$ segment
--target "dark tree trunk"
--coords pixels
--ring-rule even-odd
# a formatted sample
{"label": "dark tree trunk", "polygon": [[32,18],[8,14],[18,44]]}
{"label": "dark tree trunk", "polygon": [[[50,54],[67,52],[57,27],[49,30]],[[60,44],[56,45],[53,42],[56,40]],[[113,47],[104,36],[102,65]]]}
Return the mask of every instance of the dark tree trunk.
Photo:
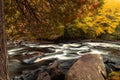
{"label": "dark tree trunk", "polygon": [[8,68],[7,66],[8,62],[7,60],[8,56],[7,58],[6,44],[6,40],[5,29],[4,16],[4,5],[3,0],[0,0],[0,80],[9,80],[8,73]]}

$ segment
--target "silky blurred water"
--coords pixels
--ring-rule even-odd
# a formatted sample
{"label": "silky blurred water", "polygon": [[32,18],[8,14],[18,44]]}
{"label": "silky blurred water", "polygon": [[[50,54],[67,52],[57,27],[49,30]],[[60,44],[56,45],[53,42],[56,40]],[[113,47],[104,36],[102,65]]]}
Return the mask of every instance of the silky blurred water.
{"label": "silky blurred water", "polygon": [[[22,71],[27,70],[32,70],[43,66],[47,66],[55,60],[58,60],[60,63],[65,73],[74,62],[75,61],[83,55],[88,54],[100,54],[104,56],[106,58],[108,58],[112,60],[117,62],[119,65],[120,61],[120,42],[116,43],[106,42],[78,42],[76,43],[68,43],[50,44],[43,44],[27,43],[20,45],[16,45],[8,50],[9,58],[9,66],[10,76],[12,77],[18,75],[22,73]],[[23,58],[23,56],[27,54],[27,55],[31,55],[42,51],[43,55],[39,55],[28,58],[26,57]]]}

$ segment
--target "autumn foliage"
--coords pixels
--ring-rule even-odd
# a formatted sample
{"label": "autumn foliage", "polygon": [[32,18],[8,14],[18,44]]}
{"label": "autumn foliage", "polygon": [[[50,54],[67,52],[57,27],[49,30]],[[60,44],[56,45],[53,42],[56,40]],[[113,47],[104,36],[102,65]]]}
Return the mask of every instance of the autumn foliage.
{"label": "autumn foliage", "polygon": [[[28,39],[37,39],[35,38],[44,39],[51,39],[49,40],[55,39],[62,36],[63,37],[67,37],[74,38],[72,37],[89,38],[96,38],[102,35],[103,34],[112,34],[116,28],[119,22],[118,7],[120,6],[116,6],[116,9],[118,10],[111,10],[109,6],[112,3],[107,3],[110,1],[108,0],[104,0],[106,1],[100,0],[6,0],[5,3],[7,5],[5,9],[5,11],[6,15],[5,15],[7,31],[8,38],[13,39],[18,39],[22,37],[26,37]],[[104,3],[105,1],[105,5]]]}

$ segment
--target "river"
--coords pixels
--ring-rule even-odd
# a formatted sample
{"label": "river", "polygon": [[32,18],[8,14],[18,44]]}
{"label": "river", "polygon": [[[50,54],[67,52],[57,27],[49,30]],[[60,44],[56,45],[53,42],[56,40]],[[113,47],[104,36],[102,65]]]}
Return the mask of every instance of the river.
{"label": "river", "polygon": [[115,66],[119,66],[118,69],[120,67],[120,42],[89,42],[85,41],[87,42],[71,42],[63,43],[53,44],[49,44],[31,43],[24,43],[21,45],[13,45],[13,46],[8,48],[9,60],[9,67],[10,75],[11,79],[12,77],[20,75],[24,71],[29,70],[33,70],[40,67],[44,69],[47,66],[55,60],[57,60],[59,61],[64,72],[65,73],[75,61],[83,55],[88,54],[101,54],[103,57],[104,61],[108,60],[108,61],[116,63],[113,65]]}

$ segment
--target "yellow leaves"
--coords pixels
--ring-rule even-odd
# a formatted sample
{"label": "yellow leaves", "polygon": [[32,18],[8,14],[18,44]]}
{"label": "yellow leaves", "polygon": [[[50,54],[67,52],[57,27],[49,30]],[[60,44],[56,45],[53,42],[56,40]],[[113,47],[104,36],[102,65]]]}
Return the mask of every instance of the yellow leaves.
{"label": "yellow leaves", "polygon": [[93,23],[89,22],[85,23],[90,27],[93,27]]}
{"label": "yellow leaves", "polygon": [[16,12],[16,14],[14,15],[19,16],[20,14],[20,13],[17,9]]}
{"label": "yellow leaves", "polygon": [[[116,0],[105,0],[105,4],[103,5],[102,9],[99,10],[99,14],[94,18],[97,19],[93,22],[97,24],[97,26],[101,26],[101,30],[100,28],[96,30],[96,34],[99,35],[101,31],[101,33],[104,31],[106,31],[106,33],[111,34],[115,31],[115,29],[119,23],[120,19],[120,16],[118,14],[120,11],[119,12],[115,10],[118,10],[120,8],[120,2],[116,2]],[[118,3],[119,5],[119,6],[117,5]]]}
{"label": "yellow leaves", "polygon": [[114,29],[110,27],[106,27],[106,29],[104,29],[108,32],[106,33],[112,34],[115,30]]}
{"label": "yellow leaves", "polygon": [[115,22],[111,24],[111,28],[115,29],[117,26],[119,22]]}
{"label": "yellow leaves", "polygon": [[112,9],[110,10],[114,11],[115,9],[119,9],[120,5],[120,1],[118,0],[105,0],[105,4],[103,5],[103,9],[104,11]]}
{"label": "yellow leaves", "polygon": [[97,36],[101,34],[102,33],[106,33],[103,31],[105,30],[100,27],[99,26],[96,30],[96,34]]}
{"label": "yellow leaves", "polygon": [[85,32],[86,33],[87,32],[87,28],[85,24],[80,22],[79,21],[76,25],[77,27],[82,29],[84,33]]}
{"label": "yellow leaves", "polygon": [[[96,15],[92,15],[91,12],[88,11],[88,14],[83,17],[79,19],[80,18],[75,19],[73,25],[74,23],[74,27],[80,28],[84,33],[86,35],[90,37],[92,36],[92,38],[99,36],[102,34],[110,34],[114,33],[114,32],[120,21],[120,1],[118,3],[117,0],[105,0],[105,5],[104,3],[103,7],[100,8],[98,14]],[[115,5],[118,4],[119,4],[119,5]]]}
{"label": "yellow leaves", "polygon": [[112,72],[108,74],[108,76],[106,80],[120,80],[120,73],[118,72],[112,71]]}
{"label": "yellow leaves", "polygon": [[104,17],[102,16],[96,16],[95,19],[98,20],[102,19]]}
{"label": "yellow leaves", "polygon": [[115,13],[113,12],[120,12],[120,1],[118,0],[105,0],[105,3],[100,11],[103,15],[104,14],[109,13],[114,15]]}

